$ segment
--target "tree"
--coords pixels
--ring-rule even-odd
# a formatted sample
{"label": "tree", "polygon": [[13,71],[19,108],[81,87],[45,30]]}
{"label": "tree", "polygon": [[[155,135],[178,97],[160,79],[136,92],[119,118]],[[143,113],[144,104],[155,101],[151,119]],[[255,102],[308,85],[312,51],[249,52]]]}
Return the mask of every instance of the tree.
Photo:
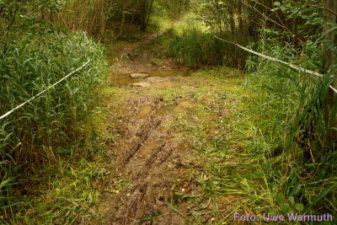
{"label": "tree", "polygon": [[153,5],[153,0],[143,0],[141,10],[141,30],[144,32],[146,29],[148,25],[151,13],[152,13]]}
{"label": "tree", "polygon": [[[323,30],[325,34],[327,41],[323,51],[324,61],[324,65],[325,69],[328,73],[332,73],[332,86],[337,88],[337,77],[336,72],[333,68],[336,58],[336,49],[334,49],[334,45],[336,42],[336,33],[334,29],[333,29],[336,24],[337,15],[336,17],[337,7],[337,0],[324,0],[324,25]],[[328,132],[327,139],[331,141],[336,141],[337,137],[337,132],[331,129],[336,125],[336,94],[330,88],[327,98],[325,110],[325,119],[327,123],[330,130]]]}

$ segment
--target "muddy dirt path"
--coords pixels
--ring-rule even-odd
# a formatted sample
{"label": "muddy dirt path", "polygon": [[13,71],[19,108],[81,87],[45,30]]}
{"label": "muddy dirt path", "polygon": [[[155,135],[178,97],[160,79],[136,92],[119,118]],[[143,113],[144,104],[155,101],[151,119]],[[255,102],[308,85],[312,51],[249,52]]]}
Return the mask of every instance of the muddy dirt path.
{"label": "muddy dirt path", "polygon": [[[174,120],[174,112],[179,109],[185,107],[182,103],[174,108],[165,106],[158,97],[149,95],[142,94],[140,88],[136,88],[141,92],[136,94],[130,94],[122,104],[122,108],[130,113],[125,113],[121,119],[125,128],[121,135],[121,139],[118,141],[116,155],[118,163],[117,168],[120,175],[128,180],[129,185],[122,193],[114,197],[109,207],[111,210],[111,218],[108,220],[110,224],[183,224],[185,217],[185,210],[173,208],[174,194],[177,190],[186,194],[194,194],[198,192],[198,186],[196,181],[189,177],[193,172],[193,168],[200,167],[200,158],[189,148],[188,144],[174,137],[168,124]],[[180,205],[185,209],[187,206]]]}
{"label": "muddy dirt path", "polygon": [[[147,47],[159,36],[153,35],[142,42],[128,46],[120,51],[122,60],[112,65],[111,74],[111,86],[118,89],[108,104],[107,108],[110,112],[110,116],[106,122],[107,129],[115,135],[115,139],[109,144],[111,164],[110,172],[116,175],[110,182],[110,186],[116,189],[113,193],[107,193],[104,197],[101,213],[105,219],[101,224],[121,225],[142,224],[175,225],[212,223],[213,218],[208,212],[212,210],[219,210],[219,206],[203,195],[202,186],[200,180],[204,178],[204,173],[207,162],[207,158],[201,156],[193,147],[198,140],[191,139],[183,131],[179,131],[180,123],[188,121],[195,127],[201,122],[192,116],[197,110],[204,109],[211,112],[202,122],[216,125],[206,131],[211,137],[223,131],[221,127],[217,125],[217,119],[229,113],[225,106],[216,102],[214,88],[217,84],[205,78],[188,76],[190,72],[176,65],[169,58],[161,58],[161,65],[150,63],[159,54],[154,50]],[[135,79],[129,77],[133,73],[143,73],[144,77]]]}
{"label": "muddy dirt path", "polygon": [[[128,187],[119,194],[112,197],[108,206],[111,217],[105,221],[109,224],[171,224],[184,224],[186,211],[188,204],[181,204],[178,209],[173,195],[177,190],[186,195],[198,193],[198,183],[190,176],[194,173],[193,168],[199,167],[202,161],[194,151],[188,147],[188,143],[175,137],[169,125],[175,120],[177,113],[189,110],[194,105],[189,102],[180,102],[174,101],[174,104],[166,104],[164,99],[156,95],[156,92],[168,88],[179,88],[185,78],[177,74],[171,75],[173,69],[178,67],[169,59],[163,59],[163,65],[159,68],[151,62],[151,52],[142,49],[148,44],[163,33],[150,36],[146,40],[123,49],[122,54],[130,57],[120,64],[118,73],[113,73],[112,77],[120,86],[124,86],[126,94],[118,107],[122,110],[117,113],[121,131],[119,140],[117,141],[114,153],[117,163],[116,167],[119,175],[127,179]],[[133,79],[129,76],[133,73],[144,73],[152,75],[145,79]],[[158,77],[156,72],[169,71],[169,77],[162,73]],[[122,80],[124,84],[118,83]]]}

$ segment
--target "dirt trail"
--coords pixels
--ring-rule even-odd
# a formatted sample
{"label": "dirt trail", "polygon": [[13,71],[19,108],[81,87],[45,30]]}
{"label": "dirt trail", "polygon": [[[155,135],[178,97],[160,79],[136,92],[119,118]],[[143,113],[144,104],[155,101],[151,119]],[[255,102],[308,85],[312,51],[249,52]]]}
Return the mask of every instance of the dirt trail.
{"label": "dirt trail", "polygon": [[[111,80],[112,86],[118,86],[120,94],[114,97],[108,108],[111,112],[111,116],[107,121],[107,126],[117,137],[110,145],[111,150],[110,155],[112,163],[111,170],[116,176],[110,183],[120,180],[122,185],[110,185],[119,189],[112,194],[107,193],[101,206],[104,219],[103,224],[120,225],[143,224],[173,225],[192,224],[205,224],[213,220],[207,212],[215,205],[202,195],[202,188],[199,179],[203,176],[207,159],[199,155],[197,151],[193,150],[193,141],[185,137],[183,132],[179,133],[173,124],[180,122],[182,115],[191,117],[199,107],[216,108],[218,115],[223,115],[228,112],[223,105],[216,105],[211,92],[215,84],[199,78],[195,79],[189,76],[187,72],[183,70],[166,58],[161,58],[162,64],[157,66],[151,62],[156,52],[146,47],[159,36],[154,35],[143,41],[120,50],[120,54],[129,57],[113,65]],[[149,73],[150,77],[142,79],[130,79],[129,74],[135,72]],[[195,96],[201,90],[197,88],[202,88],[206,96],[197,102]],[[221,128],[213,128],[208,131],[212,136],[221,130]],[[148,85],[137,85],[140,83]],[[210,121],[215,119],[210,117]],[[118,66],[118,70],[114,69]]]}
{"label": "dirt trail", "polygon": [[[165,30],[153,34],[143,36],[143,40],[132,44],[129,44],[118,49],[116,49],[115,55],[117,55],[120,61],[112,66],[112,70],[114,70],[114,76],[118,79],[120,74],[127,74],[139,72],[145,72],[169,70],[180,68],[173,64],[171,59],[161,56],[162,52],[157,49],[146,49],[153,41],[162,36],[165,32]],[[162,58],[161,61],[157,59]],[[117,67],[117,72],[115,71]]]}
{"label": "dirt trail", "polygon": [[174,201],[173,193],[178,190],[188,194],[193,194],[197,192],[198,186],[196,182],[185,176],[191,174],[188,168],[198,167],[200,160],[196,154],[188,148],[187,144],[175,138],[167,123],[174,119],[173,111],[168,107],[164,107],[159,99],[154,96],[144,95],[140,94],[130,95],[126,101],[123,108],[130,112],[123,116],[124,125],[126,129],[123,133],[118,145],[116,154],[118,158],[118,171],[121,176],[126,177],[129,181],[129,186],[120,194],[115,196],[110,206],[112,216],[109,220],[110,224],[138,224],[143,221],[155,221],[155,224],[183,224],[184,216],[184,210],[179,211],[172,209],[167,201]]}
{"label": "dirt trail", "polygon": [[[119,194],[112,197],[108,206],[111,217],[106,220],[108,224],[178,224],[184,224],[187,204],[182,204],[179,209],[175,208],[177,202],[174,198],[174,192],[180,192],[193,195],[198,192],[198,184],[191,176],[194,167],[200,167],[201,160],[185,141],[175,138],[169,124],[175,120],[177,111],[189,110],[189,104],[166,104],[162,98],[155,95],[156,89],[163,89],[173,87],[179,88],[184,78],[177,76],[162,77],[152,76],[144,80],[131,80],[128,75],[135,72],[150,73],[158,70],[158,65],[151,64],[151,53],[142,48],[163,33],[159,34],[151,36],[146,40],[123,49],[122,54],[127,55],[131,58],[119,65],[119,74],[112,74],[114,80],[123,80],[129,83],[147,83],[151,86],[146,88],[131,86],[126,86],[127,94],[119,106],[121,110],[118,117],[122,131],[114,152],[117,159],[116,167],[119,175],[128,179],[129,186]],[[164,59],[164,67],[159,69],[169,71],[177,67],[168,59]],[[154,91],[154,94],[148,94],[149,91]]]}

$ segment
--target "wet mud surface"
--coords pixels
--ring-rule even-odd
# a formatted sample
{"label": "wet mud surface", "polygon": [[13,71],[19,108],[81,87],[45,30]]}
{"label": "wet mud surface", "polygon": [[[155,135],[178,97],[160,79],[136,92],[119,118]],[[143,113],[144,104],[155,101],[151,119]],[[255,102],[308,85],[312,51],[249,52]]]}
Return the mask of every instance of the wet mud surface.
{"label": "wet mud surface", "polygon": [[[179,122],[184,115],[195,128],[200,121],[193,116],[200,107],[207,110],[211,109],[217,112],[214,116],[214,120],[229,113],[227,109],[218,103],[212,95],[213,83],[203,79],[190,77],[191,71],[176,65],[169,59],[161,59],[164,63],[160,66],[151,64],[151,53],[142,46],[149,41],[121,50],[121,54],[133,56],[112,65],[110,80],[111,87],[118,89],[119,94],[114,95],[107,105],[110,115],[106,122],[108,131],[112,133],[117,137],[108,145],[110,149],[108,159],[111,163],[109,170],[114,177],[104,185],[118,190],[103,194],[102,204],[97,209],[104,219],[99,222],[87,221],[81,224],[99,224],[122,225],[144,224],[167,225],[202,224],[213,224],[212,219],[213,212],[221,210],[211,199],[203,195],[203,186],[199,179],[206,179],[204,173],[208,159],[199,154],[193,147],[197,140],[190,139],[176,129],[174,124]],[[221,127],[215,126],[205,132],[215,137],[221,131]],[[145,73],[149,75],[139,79],[133,79],[131,73]],[[198,97],[202,88],[204,96]],[[122,185],[115,185],[118,180]],[[211,124],[213,118],[208,116]]]}
{"label": "wet mud surface", "polygon": [[[129,184],[128,187],[119,194],[113,197],[109,206],[111,218],[107,220],[108,224],[184,224],[189,203],[179,198],[175,198],[176,193],[181,193],[181,195],[194,195],[198,193],[199,186],[197,181],[193,178],[193,174],[200,171],[194,169],[202,167],[202,161],[200,158],[187,142],[175,138],[169,125],[175,118],[176,109],[188,111],[189,107],[185,107],[186,103],[168,106],[155,96],[137,94],[135,95],[130,95],[120,108],[128,109],[121,119],[122,125],[125,129],[121,135],[121,139],[118,142],[115,153],[117,160],[117,170],[119,175],[126,178]],[[174,204],[178,208],[172,208]]]}

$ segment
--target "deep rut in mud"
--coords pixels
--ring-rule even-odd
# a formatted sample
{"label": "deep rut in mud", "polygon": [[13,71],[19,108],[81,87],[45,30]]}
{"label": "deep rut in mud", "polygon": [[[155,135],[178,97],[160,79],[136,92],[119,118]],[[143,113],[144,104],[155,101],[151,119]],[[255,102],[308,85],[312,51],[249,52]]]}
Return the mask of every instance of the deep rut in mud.
{"label": "deep rut in mud", "polygon": [[[118,169],[119,175],[129,178],[130,186],[120,194],[111,199],[110,212],[112,216],[108,220],[110,224],[184,224],[184,210],[176,210],[170,205],[174,198],[173,194],[175,189],[179,189],[187,194],[192,194],[198,190],[197,182],[190,179],[186,179],[185,175],[190,174],[187,169],[197,165],[198,157],[180,141],[173,137],[167,122],[174,120],[174,107],[163,107],[164,104],[156,97],[138,95],[132,97],[125,103],[125,107],[130,107],[134,109],[129,111],[129,115],[124,115],[123,121],[129,121],[125,126],[127,127],[123,137],[119,142],[117,155],[119,164]],[[135,116],[133,113],[137,108],[139,112]]]}

